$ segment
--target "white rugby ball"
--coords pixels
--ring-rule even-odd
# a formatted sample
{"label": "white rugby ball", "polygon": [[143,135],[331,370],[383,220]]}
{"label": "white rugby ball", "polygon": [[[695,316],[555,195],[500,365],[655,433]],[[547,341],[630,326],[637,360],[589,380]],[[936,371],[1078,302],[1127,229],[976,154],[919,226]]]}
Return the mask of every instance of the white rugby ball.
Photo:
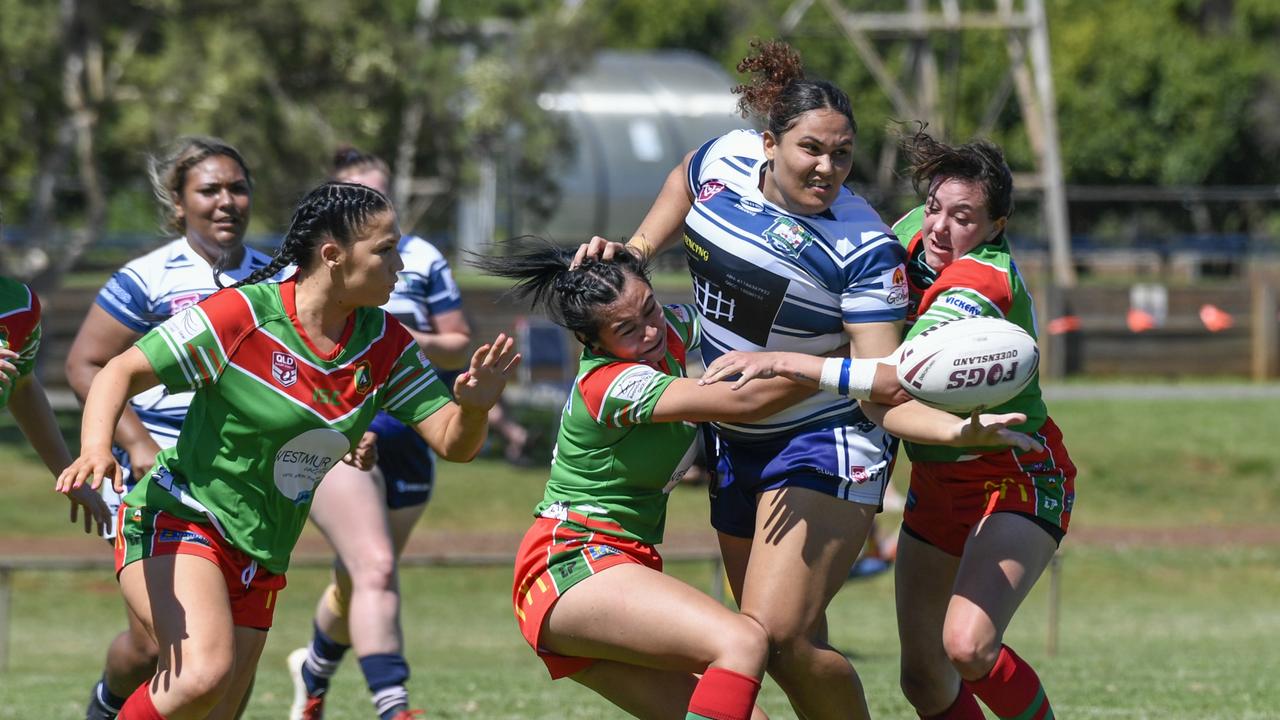
{"label": "white rugby ball", "polygon": [[1020,327],[1005,320],[987,317],[970,317],[939,323],[904,344],[898,354],[897,377],[905,391],[923,403],[949,412],[966,413],[977,409],[992,408],[1010,400],[1026,387],[1038,369],[1039,351],[1035,339]]}

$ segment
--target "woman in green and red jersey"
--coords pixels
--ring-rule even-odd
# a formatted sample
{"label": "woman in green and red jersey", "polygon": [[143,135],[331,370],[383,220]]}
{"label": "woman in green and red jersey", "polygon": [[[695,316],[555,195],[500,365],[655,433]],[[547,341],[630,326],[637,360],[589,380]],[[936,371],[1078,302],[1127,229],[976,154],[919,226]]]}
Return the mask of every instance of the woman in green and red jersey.
{"label": "woman in green and red jersey", "polygon": [[[542,658],[553,678],[571,677],[637,717],[750,718],[771,645],[765,629],[751,616],[737,613],[661,571],[662,561],[655,547],[663,537],[667,496],[692,461],[697,421],[747,421],[771,414],[813,392],[786,379],[763,381],[749,393],[737,393],[722,385],[703,386],[685,376],[686,356],[700,345],[701,329],[693,306],[661,306],[655,299],[643,262],[631,253],[615,253],[609,261],[587,258],[571,269],[572,252],[546,245],[528,252],[480,259],[476,264],[491,273],[518,280],[514,294],[542,304],[556,322],[574,332],[584,346],[577,377],[562,416],[549,482],[516,559],[512,604],[523,635]],[[879,414],[890,429],[922,442],[953,442],[971,438],[995,444],[1029,444],[1029,438],[1005,431],[1002,424],[1016,418],[991,416],[973,424],[911,402]],[[889,373],[889,396],[898,386]]]}
{"label": "woman in green and red jersey", "polygon": [[[111,478],[120,488],[120,471],[110,450],[112,432],[128,398],[154,385],[196,391],[176,446],[161,452],[152,471],[124,498],[116,544],[117,575],[127,604],[152,633],[161,651],[156,676],[129,697],[119,717],[140,720],[233,717],[254,674],[292,551],[306,518],[316,485],[336,462],[353,452],[380,407],[418,431],[443,458],[470,461],[485,440],[487,410],[495,403],[519,359],[505,335],[477,350],[467,371],[453,384],[454,400],[408,332],[379,306],[386,302],[402,265],[396,247],[401,235],[387,197],[361,184],[326,183],[303,198],[273,262],[243,280],[172,317],[108,363],[92,382],[84,413],[81,456],[59,477],[60,491]],[[294,277],[282,284],[259,283],[292,262],[299,267]]]}
{"label": "woman in green and red jersey", "polygon": [[[1035,670],[1001,641],[1012,616],[1050,561],[1066,531],[1074,499],[1074,468],[1058,428],[1047,415],[1037,376],[1015,398],[990,410],[1022,418],[1012,429],[1035,437],[1041,447],[1022,452],[993,448],[978,440],[950,447],[926,446],[903,437],[913,467],[896,562],[897,609],[902,650],[901,684],[905,695],[923,719],[981,720],[975,695],[1001,718],[1052,719],[1052,710]],[[1016,267],[1004,232],[1012,206],[1012,176],[999,148],[982,140],[952,148],[920,132],[904,143],[916,183],[927,188],[925,204],[900,219],[893,229],[908,247],[910,340],[939,322],[973,316],[1004,318],[1036,336],[1033,301]],[[714,362],[704,377],[709,382],[742,372],[736,388],[755,377],[820,378],[833,361],[810,356],[775,353],[726,355]],[[865,361],[869,373],[876,361]]]}

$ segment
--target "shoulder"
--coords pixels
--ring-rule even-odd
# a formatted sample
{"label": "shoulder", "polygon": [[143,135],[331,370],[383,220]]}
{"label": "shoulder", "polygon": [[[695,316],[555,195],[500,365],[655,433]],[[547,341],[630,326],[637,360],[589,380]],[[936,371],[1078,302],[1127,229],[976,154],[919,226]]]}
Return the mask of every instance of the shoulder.
{"label": "shoulder", "polygon": [[26,284],[10,278],[0,277],[0,318],[9,318],[24,315],[38,320],[40,309],[40,305],[38,297]]}
{"label": "shoulder", "polygon": [[583,373],[577,381],[577,389],[581,396],[588,411],[599,421],[609,401],[631,404],[641,400],[659,372],[649,365],[628,361],[614,360],[601,363]]}
{"label": "shoulder", "polygon": [[904,245],[909,246],[915,236],[922,231],[924,220],[924,205],[920,205],[910,211],[893,223],[892,228],[893,232]]}
{"label": "shoulder", "polygon": [[734,130],[724,135],[711,139],[696,150],[690,161],[689,171],[692,178],[696,180],[722,179],[729,180],[750,176],[757,171],[764,158],[761,134],[752,130]]}
{"label": "shoulder", "polygon": [[117,272],[131,274],[144,283],[154,282],[169,269],[192,266],[190,257],[191,251],[185,239],[180,237],[169,241],[152,250],[125,263]]}

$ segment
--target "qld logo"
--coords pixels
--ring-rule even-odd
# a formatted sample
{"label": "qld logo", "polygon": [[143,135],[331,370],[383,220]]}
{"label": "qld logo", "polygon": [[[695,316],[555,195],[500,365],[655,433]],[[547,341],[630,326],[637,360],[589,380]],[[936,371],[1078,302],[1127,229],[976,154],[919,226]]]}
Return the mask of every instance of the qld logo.
{"label": "qld logo", "polygon": [[296,360],[293,356],[285,352],[277,351],[273,351],[272,362],[272,376],[275,381],[285,388],[292,386],[296,382],[298,373],[297,369]]}

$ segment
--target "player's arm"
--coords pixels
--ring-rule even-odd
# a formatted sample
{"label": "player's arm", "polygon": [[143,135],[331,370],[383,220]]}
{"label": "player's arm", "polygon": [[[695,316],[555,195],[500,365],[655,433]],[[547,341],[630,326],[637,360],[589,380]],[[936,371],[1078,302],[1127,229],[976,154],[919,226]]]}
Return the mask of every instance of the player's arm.
{"label": "player's arm", "polygon": [[967,447],[989,447],[1010,446],[1022,451],[1042,451],[1044,447],[1031,436],[1008,429],[1026,421],[1026,415],[1019,413],[991,414],[973,413],[967,420],[959,417],[912,400],[892,407],[869,402],[860,403],[865,416],[894,436],[915,443]]}
{"label": "player's arm", "polygon": [[468,462],[478,454],[486,437],[488,428],[487,413],[499,400],[508,378],[521,361],[515,349],[514,340],[500,333],[493,343],[482,345],[472,356],[468,370],[456,379],[453,390],[455,401],[450,401],[414,425],[416,431],[444,459],[453,462]]}
{"label": "player's arm", "polygon": [[653,204],[632,236],[625,245],[596,236],[579,248],[573,261],[574,266],[586,257],[598,257],[606,261],[612,259],[615,253],[624,249],[629,250],[644,259],[651,259],[678,242],[683,235],[685,217],[693,206],[694,196],[688,179],[689,165],[695,151],[690,151],[668,175]]}
{"label": "player's arm", "polygon": [[699,384],[717,383],[735,375],[739,376],[729,387],[736,392],[752,380],[783,377],[808,387],[833,392],[860,400],[877,399],[892,405],[902,401],[900,385],[897,380],[893,357],[875,358],[824,357],[791,352],[772,351],[760,352],[732,351],[717,358],[699,380]]}
{"label": "player's arm", "polygon": [[753,422],[770,416],[814,394],[814,389],[781,377],[754,382],[750,392],[735,392],[728,384],[701,384],[698,380],[686,378],[675,379],[663,391],[654,407],[650,422],[704,422],[709,421],[732,422]]}
{"label": "player's arm", "polygon": [[460,308],[432,315],[433,332],[418,331],[406,326],[406,329],[434,366],[447,370],[454,370],[466,367],[469,358],[468,351],[471,340],[471,330],[462,309]]}
{"label": "player's arm", "polygon": [[112,477],[117,491],[123,491],[122,477],[111,451],[115,429],[130,397],[160,384],[160,380],[147,357],[137,346],[133,346],[107,363],[95,376],[87,394],[82,422],[81,441],[81,453],[59,477],[55,487],[61,492],[68,492],[87,483],[96,490],[104,478]]}
{"label": "player's arm", "polygon": [[[90,308],[76,335],[67,357],[65,368],[69,384],[80,400],[85,403],[95,378],[111,360],[128,350],[141,334],[129,328],[95,303]],[[143,477],[150,469],[160,449],[131,407],[125,406],[113,438],[128,455],[136,477]]]}

